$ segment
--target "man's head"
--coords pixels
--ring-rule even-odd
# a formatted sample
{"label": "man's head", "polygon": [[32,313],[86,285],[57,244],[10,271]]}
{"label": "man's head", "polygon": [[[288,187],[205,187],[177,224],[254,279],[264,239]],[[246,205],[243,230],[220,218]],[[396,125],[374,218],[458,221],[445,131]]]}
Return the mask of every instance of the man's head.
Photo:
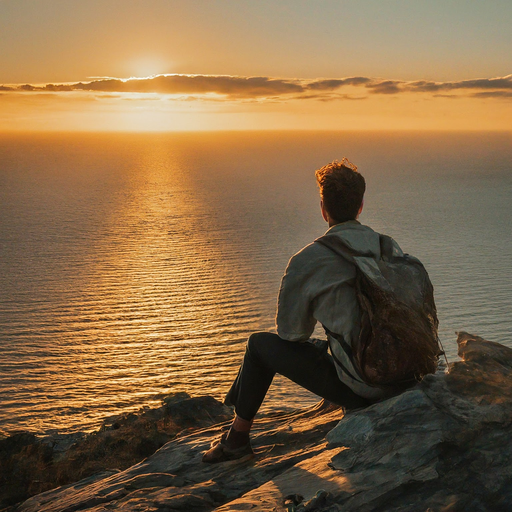
{"label": "man's head", "polygon": [[364,178],[361,174],[357,172],[357,167],[352,164],[344,157],[341,162],[335,161],[317,170],[315,174],[320,190],[320,194],[322,202],[322,210],[327,221],[332,225],[347,221],[356,219],[362,208],[363,198],[366,186]]}

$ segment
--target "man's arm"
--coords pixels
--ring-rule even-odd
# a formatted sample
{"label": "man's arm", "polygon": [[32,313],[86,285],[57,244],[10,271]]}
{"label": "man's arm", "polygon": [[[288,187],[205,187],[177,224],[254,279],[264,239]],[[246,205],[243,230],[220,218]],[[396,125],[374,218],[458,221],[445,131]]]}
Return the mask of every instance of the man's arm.
{"label": "man's arm", "polygon": [[277,333],[282,338],[291,341],[307,341],[313,332],[317,320],[313,316],[312,298],[308,292],[309,290],[308,282],[311,277],[311,273],[304,259],[304,253],[301,251],[291,259],[282,278],[278,299],[276,321]]}

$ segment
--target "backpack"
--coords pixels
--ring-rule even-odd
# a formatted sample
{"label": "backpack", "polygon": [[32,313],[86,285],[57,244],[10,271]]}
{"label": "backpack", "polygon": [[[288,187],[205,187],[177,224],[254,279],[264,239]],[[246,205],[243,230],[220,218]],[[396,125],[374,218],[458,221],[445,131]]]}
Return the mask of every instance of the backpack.
{"label": "backpack", "polygon": [[381,259],[376,260],[373,254],[356,252],[339,237],[331,233],[315,240],[356,266],[355,291],[361,314],[361,327],[359,335],[352,343],[352,359],[361,376],[366,383],[379,386],[409,384],[422,379],[425,374],[436,373],[438,358],[442,353],[437,332],[438,322],[432,284],[425,268],[417,258],[403,253],[391,237],[380,234]]}

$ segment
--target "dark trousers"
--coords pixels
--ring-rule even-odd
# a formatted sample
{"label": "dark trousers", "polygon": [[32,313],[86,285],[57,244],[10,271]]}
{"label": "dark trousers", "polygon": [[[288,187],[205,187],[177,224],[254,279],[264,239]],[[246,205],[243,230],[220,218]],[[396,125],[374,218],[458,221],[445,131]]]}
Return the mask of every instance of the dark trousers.
{"label": "dark trousers", "polygon": [[282,339],[276,334],[263,332],[253,334],[249,337],[244,358],[237,377],[227,395],[225,401],[225,405],[233,405],[238,416],[246,420],[252,420],[255,416],[261,405],[276,373],[284,376],[315,394],[347,409],[351,409],[366,406],[371,402],[356,394],[348,387],[339,380],[334,362],[326,349],[326,345],[321,346],[308,342],[293,342]]}

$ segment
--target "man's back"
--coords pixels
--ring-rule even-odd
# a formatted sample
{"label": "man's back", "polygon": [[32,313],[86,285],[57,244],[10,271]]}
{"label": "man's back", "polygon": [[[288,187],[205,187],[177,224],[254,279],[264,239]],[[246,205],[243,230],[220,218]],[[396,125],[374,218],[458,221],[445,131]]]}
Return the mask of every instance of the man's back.
{"label": "man's back", "polygon": [[[370,386],[361,379],[354,366],[348,347],[352,346],[352,340],[358,336],[360,328],[360,313],[354,286],[356,274],[355,266],[337,255],[325,246],[313,242],[291,258],[282,281],[279,296],[276,323],[278,336],[291,341],[305,341],[312,335],[317,320],[325,328],[340,380],[361,396],[374,399],[382,397],[386,394],[381,388]],[[355,220],[351,220],[331,227],[326,233],[342,238],[344,243],[350,247],[357,253],[365,253],[380,258],[379,234]]]}

